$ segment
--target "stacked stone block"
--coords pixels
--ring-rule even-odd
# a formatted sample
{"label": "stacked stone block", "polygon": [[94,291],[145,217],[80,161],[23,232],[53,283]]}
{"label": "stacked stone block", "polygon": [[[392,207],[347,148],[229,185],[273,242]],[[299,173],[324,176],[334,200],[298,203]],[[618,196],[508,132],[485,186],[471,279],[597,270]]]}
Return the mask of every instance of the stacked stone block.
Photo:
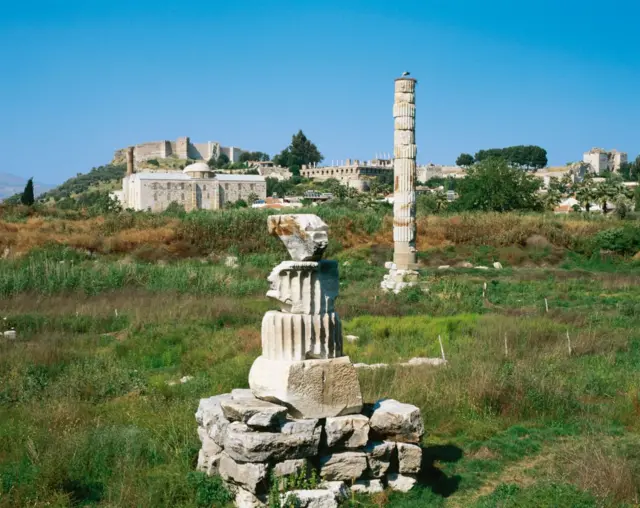
{"label": "stacked stone block", "polygon": [[295,418],[321,418],[358,413],[363,405],[357,373],[349,358],[342,354],[342,329],[339,317],[334,308],[339,286],[338,266],[335,261],[321,259],[328,242],[326,224],[313,214],[271,216],[268,220],[268,231],[282,240],[293,259],[278,264],[268,277],[270,288],[266,295],[278,304],[279,309],[267,312],[262,321],[262,354],[254,363],[249,375],[249,384],[255,396],[268,401],[286,405]]}
{"label": "stacked stone block", "polygon": [[321,500],[326,507],[336,506],[347,497],[349,490],[361,493],[376,493],[387,487],[397,490],[407,491],[415,484],[421,468],[422,450],[419,445],[424,432],[423,422],[417,407],[392,400],[384,400],[363,409],[363,413],[322,419],[313,418],[299,419],[293,418],[285,406],[274,404],[255,398],[249,390],[235,390],[231,393],[202,399],[196,415],[199,436],[202,444],[198,460],[198,469],[210,475],[219,474],[229,489],[236,497],[236,505],[240,507],[266,507],[266,500],[274,479],[303,475],[310,476],[315,469],[319,482],[317,491],[297,491],[282,494],[284,500],[293,494],[299,499]]}

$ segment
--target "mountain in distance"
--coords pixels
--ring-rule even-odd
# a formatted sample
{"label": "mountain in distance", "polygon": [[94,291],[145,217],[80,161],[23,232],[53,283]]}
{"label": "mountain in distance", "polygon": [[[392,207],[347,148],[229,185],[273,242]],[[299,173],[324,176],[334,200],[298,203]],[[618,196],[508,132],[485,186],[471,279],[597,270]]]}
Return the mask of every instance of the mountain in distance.
{"label": "mountain in distance", "polygon": [[[28,179],[7,173],[0,173],[0,201],[13,195],[18,193],[22,193],[26,184]],[[35,181],[34,182],[35,192],[36,196],[45,192],[55,187],[54,185],[45,184]]]}

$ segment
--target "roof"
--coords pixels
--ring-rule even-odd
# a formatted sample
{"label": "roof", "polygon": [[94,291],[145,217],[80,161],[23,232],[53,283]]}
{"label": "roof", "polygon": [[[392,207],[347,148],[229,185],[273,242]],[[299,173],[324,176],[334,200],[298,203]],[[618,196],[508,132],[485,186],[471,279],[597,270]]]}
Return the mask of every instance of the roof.
{"label": "roof", "polygon": [[143,172],[141,173],[134,173],[133,177],[143,180],[172,180],[189,181],[193,179],[189,175],[179,172]]}
{"label": "roof", "polygon": [[183,171],[184,173],[195,172],[210,172],[211,170],[207,164],[203,162],[197,162],[186,166]]}
{"label": "roof", "polygon": [[215,179],[222,182],[229,181],[227,182],[234,181],[241,181],[260,182],[264,182],[266,181],[264,177],[259,175],[229,174],[215,174]]}

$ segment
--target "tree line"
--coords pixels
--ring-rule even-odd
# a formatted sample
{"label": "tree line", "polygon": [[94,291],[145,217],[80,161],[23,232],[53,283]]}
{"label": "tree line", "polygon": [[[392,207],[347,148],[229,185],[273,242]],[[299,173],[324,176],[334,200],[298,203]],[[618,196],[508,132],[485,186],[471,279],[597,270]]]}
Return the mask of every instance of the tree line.
{"label": "tree line", "polygon": [[534,145],[519,145],[503,148],[496,148],[479,150],[474,156],[467,153],[460,154],[456,161],[457,165],[465,167],[484,161],[491,158],[499,158],[503,159],[512,165],[524,169],[539,169],[545,167],[548,163],[547,152],[544,148]]}

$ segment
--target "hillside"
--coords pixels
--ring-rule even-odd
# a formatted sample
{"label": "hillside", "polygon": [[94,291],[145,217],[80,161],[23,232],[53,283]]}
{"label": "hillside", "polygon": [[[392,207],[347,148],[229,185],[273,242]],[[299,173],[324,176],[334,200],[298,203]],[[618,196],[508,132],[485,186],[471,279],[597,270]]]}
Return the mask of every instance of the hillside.
{"label": "hillside", "polygon": [[[7,173],[0,173],[0,201],[5,199],[18,193],[22,193],[27,182],[27,179],[22,177]],[[34,182],[36,195],[43,193],[53,188],[53,186],[48,184],[44,184],[40,182]]]}
{"label": "hillside", "polygon": [[100,187],[107,183],[115,183],[124,177],[126,170],[126,164],[108,164],[91,169],[88,173],[78,175],[67,180],[59,186],[44,193],[40,198],[46,200],[50,199],[57,200],[70,197],[87,191],[91,188]]}

